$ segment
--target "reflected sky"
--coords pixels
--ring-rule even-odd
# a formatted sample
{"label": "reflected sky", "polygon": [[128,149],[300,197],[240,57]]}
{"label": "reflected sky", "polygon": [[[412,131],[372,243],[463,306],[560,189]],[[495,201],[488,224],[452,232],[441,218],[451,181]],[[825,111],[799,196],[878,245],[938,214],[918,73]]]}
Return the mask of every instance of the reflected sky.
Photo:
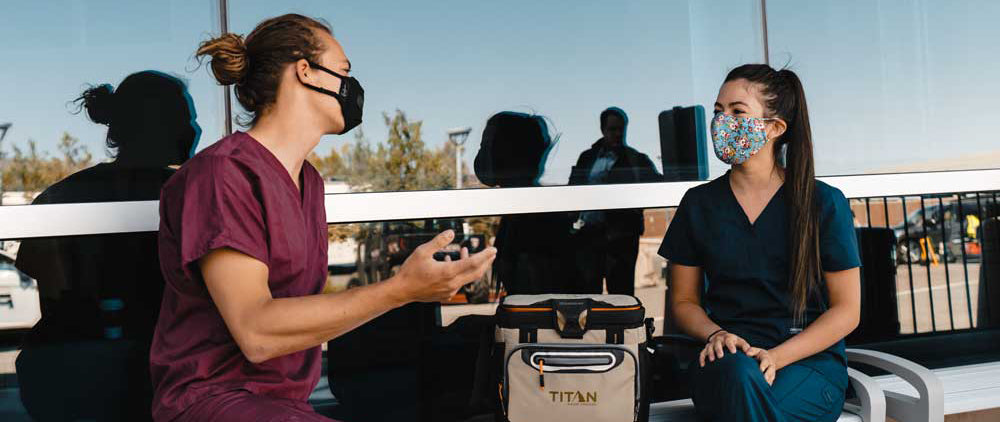
{"label": "reflected sky", "polygon": [[[736,64],[762,61],[758,1],[746,0],[706,2],[692,0],[601,2],[465,2],[454,0],[427,2],[376,1],[356,2],[308,0],[275,3],[261,0],[231,0],[231,29],[244,35],[260,20],[280,13],[299,12],[329,20],[366,88],[366,122],[361,126],[372,142],[384,141],[386,132],[380,113],[401,109],[415,120],[423,120],[424,141],[433,147],[444,143],[449,127],[470,126],[474,129],[465,150],[465,162],[471,166],[486,118],[503,109],[545,114],[560,142],[552,150],[542,184],[564,184],[579,153],[600,137],[598,114],[611,104],[630,113],[629,143],[660,164],[657,113],[676,105],[703,104],[709,110],[725,73]],[[928,161],[997,151],[989,122],[1000,106],[992,100],[1000,93],[1000,85],[991,75],[1000,74],[1000,61],[988,54],[997,31],[989,18],[1000,12],[1000,4],[914,6],[906,2],[825,1],[807,3],[777,0],[768,3],[772,60],[780,65],[789,62],[803,78],[810,104],[817,155],[817,173],[823,175],[877,171]],[[144,2],[63,0],[48,2],[6,1],[0,27],[0,93],[0,122],[14,122],[3,148],[35,139],[44,150],[53,152],[63,130],[81,138],[97,158],[103,157],[104,129],[70,113],[66,102],[76,97],[87,83],[112,83],[135,71],[156,68],[188,79],[204,132],[200,148],[209,145],[221,135],[221,95],[206,68],[194,72],[193,49],[216,28],[215,4],[207,0]],[[351,135],[327,137],[319,147],[320,153],[352,140]],[[711,176],[720,175],[725,167],[710,156]]]}

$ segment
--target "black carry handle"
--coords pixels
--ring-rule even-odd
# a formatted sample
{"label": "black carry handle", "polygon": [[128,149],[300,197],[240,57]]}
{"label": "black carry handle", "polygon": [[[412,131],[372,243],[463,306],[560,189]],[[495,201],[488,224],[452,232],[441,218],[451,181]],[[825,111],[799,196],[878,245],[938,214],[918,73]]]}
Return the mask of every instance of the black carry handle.
{"label": "black carry handle", "polygon": [[552,302],[553,314],[556,330],[562,338],[566,338],[581,339],[586,331],[586,322],[591,306],[591,299],[569,299],[565,300],[553,299]]}

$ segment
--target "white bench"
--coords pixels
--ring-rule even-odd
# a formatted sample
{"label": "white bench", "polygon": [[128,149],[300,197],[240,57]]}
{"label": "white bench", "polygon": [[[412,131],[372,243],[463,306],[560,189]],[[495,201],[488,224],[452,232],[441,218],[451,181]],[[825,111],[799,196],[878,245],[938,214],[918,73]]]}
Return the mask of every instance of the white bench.
{"label": "white bench", "polygon": [[[651,405],[649,422],[683,421],[696,421],[694,406],[691,399],[684,399],[667,402],[655,403]],[[844,410],[837,422],[863,422],[864,420],[861,416]]]}
{"label": "white bench", "polygon": [[[848,374],[850,381],[856,392],[857,399],[846,402],[838,422],[884,422],[887,412],[887,405],[886,398],[878,381],[852,368],[848,368]],[[694,406],[691,398],[651,404],[649,422],[696,421]],[[858,362],[855,358],[864,359],[864,363],[879,367],[888,370],[900,365],[900,361],[908,362],[894,356],[877,352],[848,350],[848,362]],[[909,369],[908,365],[904,367]]]}
{"label": "white bench", "polygon": [[[923,369],[914,371],[912,365],[909,370],[920,375],[919,377],[907,377],[899,372],[891,371],[892,375],[879,376],[874,378],[885,392],[890,417],[895,412],[901,416],[897,420],[939,422],[944,420],[944,415],[949,415],[991,409],[1000,408],[1000,362],[987,363],[944,368],[929,370],[912,363],[908,363]],[[924,400],[926,391],[929,400]]]}

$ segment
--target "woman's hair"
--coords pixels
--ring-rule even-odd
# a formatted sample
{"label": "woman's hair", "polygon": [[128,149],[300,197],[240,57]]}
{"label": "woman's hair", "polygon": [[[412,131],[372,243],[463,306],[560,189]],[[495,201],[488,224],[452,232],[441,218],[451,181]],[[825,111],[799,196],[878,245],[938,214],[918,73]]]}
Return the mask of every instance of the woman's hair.
{"label": "woman's hair", "polygon": [[818,211],[815,196],[814,164],[813,149],[806,99],[801,81],[793,71],[786,69],[776,70],[765,64],[747,64],[734,69],[726,76],[726,82],[742,79],[759,85],[765,110],[765,117],[779,117],[787,123],[787,130],[775,140],[774,152],[779,163],[781,151],[785,151],[784,161],[785,175],[784,187],[788,196],[790,254],[790,285],[792,293],[792,310],[797,322],[802,320],[807,306],[807,302],[822,277],[820,264]]}
{"label": "woman's hair", "polygon": [[317,30],[332,34],[330,27],[321,21],[297,14],[287,14],[262,21],[245,39],[238,34],[226,33],[202,43],[196,52],[199,62],[206,56],[210,57],[210,66],[217,81],[223,85],[235,85],[236,98],[246,111],[249,118],[239,118],[239,123],[245,126],[252,125],[275,102],[281,73],[286,65],[302,59],[317,61],[324,48]]}
{"label": "woman's hair", "polygon": [[[106,145],[109,150],[115,150],[115,157],[160,153],[162,159],[178,163],[183,160],[191,143],[196,141],[198,129],[195,120],[195,110],[185,83],[179,78],[157,71],[150,70],[135,73],[126,77],[115,90],[110,84],[91,86],[73,101],[77,106],[76,113],[86,110],[88,118],[95,123],[108,126]],[[164,150],[170,150],[169,154],[163,155]]]}

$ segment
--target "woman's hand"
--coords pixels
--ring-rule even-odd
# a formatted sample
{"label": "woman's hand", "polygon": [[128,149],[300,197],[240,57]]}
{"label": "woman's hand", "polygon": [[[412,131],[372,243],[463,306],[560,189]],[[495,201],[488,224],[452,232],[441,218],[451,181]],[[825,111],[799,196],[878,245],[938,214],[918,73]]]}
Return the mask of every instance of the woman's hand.
{"label": "woman's hand", "polygon": [[773,357],[768,350],[752,347],[746,354],[760,363],[759,367],[763,374],[765,379],[769,385],[772,385],[778,368]]}
{"label": "woman's hand", "polygon": [[704,368],[706,361],[712,362],[716,359],[721,359],[724,355],[725,348],[731,353],[735,353],[739,350],[746,353],[753,348],[743,339],[736,335],[723,330],[715,333],[710,336],[704,348],[699,355],[700,366]]}

